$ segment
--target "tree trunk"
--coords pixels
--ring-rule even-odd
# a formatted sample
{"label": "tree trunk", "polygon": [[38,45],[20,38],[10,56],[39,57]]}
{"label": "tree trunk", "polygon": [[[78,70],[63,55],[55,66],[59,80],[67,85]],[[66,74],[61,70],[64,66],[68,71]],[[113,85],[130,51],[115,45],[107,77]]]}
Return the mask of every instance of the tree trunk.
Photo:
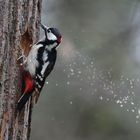
{"label": "tree trunk", "polygon": [[30,45],[34,43],[38,39],[39,35],[39,28],[41,9],[41,4],[42,0],[0,0],[0,140],[24,140],[29,139],[30,133],[31,117],[32,103],[31,98],[26,105],[24,110],[19,114],[17,113],[16,108],[17,102],[21,95],[22,75],[20,65],[17,60],[19,56],[23,53],[27,56],[30,49]]}

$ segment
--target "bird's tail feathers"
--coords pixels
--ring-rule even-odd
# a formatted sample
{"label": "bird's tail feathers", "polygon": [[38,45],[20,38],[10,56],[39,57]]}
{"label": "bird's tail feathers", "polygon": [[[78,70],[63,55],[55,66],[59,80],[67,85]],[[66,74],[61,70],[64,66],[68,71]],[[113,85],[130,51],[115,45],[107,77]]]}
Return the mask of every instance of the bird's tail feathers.
{"label": "bird's tail feathers", "polygon": [[18,101],[17,108],[18,111],[20,112],[22,110],[26,103],[29,99],[32,94],[32,92],[24,94],[23,94]]}

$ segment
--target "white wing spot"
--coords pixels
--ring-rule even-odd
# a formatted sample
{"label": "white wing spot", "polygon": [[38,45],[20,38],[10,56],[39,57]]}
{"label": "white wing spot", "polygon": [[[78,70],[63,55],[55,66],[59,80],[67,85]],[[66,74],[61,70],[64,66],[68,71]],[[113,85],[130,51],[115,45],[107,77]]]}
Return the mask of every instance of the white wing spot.
{"label": "white wing spot", "polygon": [[37,76],[42,82],[43,80],[43,79],[38,73]]}
{"label": "white wing spot", "polygon": [[37,88],[41,88],[40,84],[37,82],[36,81],[36,85],[39,87]]}
{"label": "white wing spot", "polygon": [[43,76],[46,69],[49,64],[49,62],[46,62],[43,66],[42,71],[41,69],[41,73]]}
{"label": "white wing spot", "polygon": [[47,61],[48,57],[48,55],[46,51],[44,51],[43,56],[43,60],[44,62]]}

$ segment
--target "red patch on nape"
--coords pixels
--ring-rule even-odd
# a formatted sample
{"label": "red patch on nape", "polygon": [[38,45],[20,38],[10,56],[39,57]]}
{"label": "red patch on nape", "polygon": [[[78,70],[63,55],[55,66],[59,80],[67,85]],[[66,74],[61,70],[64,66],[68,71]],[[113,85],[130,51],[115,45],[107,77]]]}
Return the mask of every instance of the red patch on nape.
{"label": "red patch on nape", "polygon": [[62,37],[58,37],[57,40],[58,43],[61,43],[62,39]]}

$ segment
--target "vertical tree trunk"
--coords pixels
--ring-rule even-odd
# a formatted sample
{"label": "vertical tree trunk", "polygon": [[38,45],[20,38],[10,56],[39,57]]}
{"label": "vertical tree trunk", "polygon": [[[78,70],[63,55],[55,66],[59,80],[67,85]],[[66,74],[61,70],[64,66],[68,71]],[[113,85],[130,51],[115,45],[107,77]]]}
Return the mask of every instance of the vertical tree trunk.
{"label": "vertical tree trunk", "polygon": [[30,131],[31,115],[32,103],[30,100],[26,105],[25,110],[18,116],[16,110],[17,101],[21,95],[21,87],[22,81],[20,67],[19,63],[17,61],[18,57],[23,53],[27,56],[29,50],[32,43],[36,42],[39,36],[39,30],[41,3],[42,0],[0,0],[0,140],[24,140],[29,139]]}

